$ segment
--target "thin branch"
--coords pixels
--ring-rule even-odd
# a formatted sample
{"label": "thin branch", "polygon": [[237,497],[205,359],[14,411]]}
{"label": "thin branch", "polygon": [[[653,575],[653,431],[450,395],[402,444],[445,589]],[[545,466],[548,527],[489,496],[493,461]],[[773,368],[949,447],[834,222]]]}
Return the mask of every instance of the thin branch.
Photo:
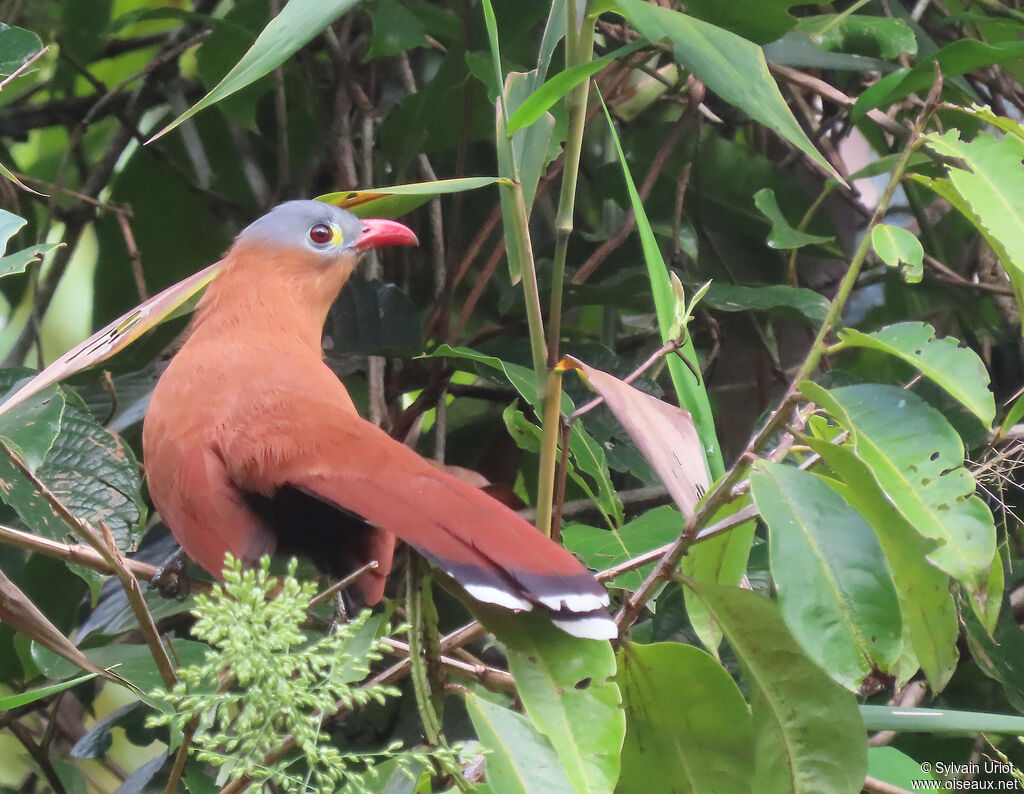
{"label": "thin branch", "polygon": [[22,75],[38,60],[48,53],[52,45],[48,44],[32,56],[14,71],[0,82],[0,92],[11,82],[18,77]]}

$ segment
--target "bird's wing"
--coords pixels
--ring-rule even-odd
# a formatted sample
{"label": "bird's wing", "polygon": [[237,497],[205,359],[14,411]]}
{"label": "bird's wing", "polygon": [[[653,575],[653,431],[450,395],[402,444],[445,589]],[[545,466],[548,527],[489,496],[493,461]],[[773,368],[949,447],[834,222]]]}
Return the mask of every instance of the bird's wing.
{"label": "bird's wing", "polygon": [[[573,555],[541,533],[510,509],[470,485],[430,465],[423,458],[353,412],[316,400],[317,405],[292,404],[287,414],[246,427],[246,421],[231,424],[235,430],[223,443],[229,477],[238,489],[270,495],[285,487],[298,488],[404,540],[458,581],[476,599],[510,608],[528,610],[536,606],[552,614],[558,625],[579,636],[607,638],[614,635],[614,625],[601,608],[609,602],[605,590]],[[305,403],[314,401],[306,391]]]}

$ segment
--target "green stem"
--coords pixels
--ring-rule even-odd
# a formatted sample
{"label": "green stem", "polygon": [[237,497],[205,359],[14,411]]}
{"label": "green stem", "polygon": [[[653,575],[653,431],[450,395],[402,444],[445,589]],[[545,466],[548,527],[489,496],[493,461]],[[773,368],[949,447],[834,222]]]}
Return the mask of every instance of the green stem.
{"label": "green stem", "polygon": [[523,287],[534,373],[537,380],[537,397],[543,400],[544,390],[544,374],[547,370],[546,361],[546,347],[539,291],[530,237],[528,216],[522,186],[518,181],[508,188],[512,195],[515,215],[513,224],[518,245],[519,265]]}
{"label": "green stem", "polygon": [[536,527],[550,537],[558,454],[558,444],[561,422],[561,373],[558,369],[548,370],[542,406],[542,436],[538,482]]}
{"label": "green stem", "polygon": [[[565,96],[568,116],[568,126],[559,203],[555,221],[556,235],[550,299],[547,364],[551,368],[558,362],[559,354],[562,302],[568,242],[573,230],[575,199],[589,96],[590,79],[583,81]],[[582,28],[576,28],[576,0],[567,0],[566,7],[567,39],[566,48],[566,69],[591,62],[593,55],[594,26],[592,17],[584,17]]]}
{"label": "green stem", "polygon": [[[805,213],[796,227],[797,231],[802,232],[806,230],[814,216],[825,200],[838,185],[835,181],[830,180],[825,183],[824,188]],[[799,287],[796,268],[796,262],[799,248],[795,248],[790,251],[787,261],[786,273],[789,286]]]}
{"label": "green stem", "polygon": [[432,685],[431,667],[437,668],[440,655],[440,646],[437,631],[437,616],[430,587],[429,569],[424,560],[416,553],[412,551],[406,573],[406,605],[408,625],[410,672],[417,706],[428,743],[437,746],[446,744],[438,714],[440,710],[440,688]]}

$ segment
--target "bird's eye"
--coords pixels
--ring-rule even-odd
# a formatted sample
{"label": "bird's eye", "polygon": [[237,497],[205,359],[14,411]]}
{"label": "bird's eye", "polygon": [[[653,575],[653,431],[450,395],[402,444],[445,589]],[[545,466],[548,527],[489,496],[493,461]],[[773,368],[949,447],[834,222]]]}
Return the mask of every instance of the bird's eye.
{"label": "bird's eye", "polygon": [[309,230],[308,234],[310,241],[317,245],[325,245],[331,242],[333,238],[333,233],[331,227],[323,223],[319,223],[312,226]]}

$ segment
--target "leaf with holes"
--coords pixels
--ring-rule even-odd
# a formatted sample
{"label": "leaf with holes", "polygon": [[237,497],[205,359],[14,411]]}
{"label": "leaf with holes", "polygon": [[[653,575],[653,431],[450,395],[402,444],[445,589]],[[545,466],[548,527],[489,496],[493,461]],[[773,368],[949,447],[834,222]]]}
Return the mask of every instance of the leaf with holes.
{"label": "leaf with holes", "polygon": [[910,232],[904,228],[888,224],[879,224],[872,229],[871,236],[872,245],[876,253],[888,267],[896,269],[907,283],[919,283],[923,276],[923,262],[924,250],[919,240]]}
{"label": "leaf with holes", "polygon": [[509,666],[528,717],[536,729],[550,740],[576,791],[585,794],[612,791],[619,776],[620,754],[625,728],[625,716],[620,707],[620,691],[612,677],[615,672],[615,657],[608,642],[575,638],[554,627],[549,618],[534,612],[516,614],[500,608],[475,603],[471,608],[507,648]]}
{"label": "leaf with holes", "polygon": [[871,384],[842,387],[828,391],[805,383],[801,389],[850,433],[849,443],[858,458],[867,466],[886,499],[921,536],[938,544],[927,556],[935,566],[963,584],[970,591],[972,604],[986,626],[996,617],[987,612],[989,573],[996,552],[996,533],[992,515],[986,504],[975,494],[975,481],[964,465],[963,442],[944,416],[913,393],[891,386]]}
{"label": "leaf with holes", "polygon": [[687,644],[666,642],[647,645],[625,643],[618,652],[618,671],[616,677],[623,694],[623,707],[627,716],[627,731],[622,754],[622,775],[616,791],[622,794],[646,794],[663,790],[666,781],[673,781],[672,791],[714,794],[749,794],[753,784],[754,737],[750,712],[735,682],[722,666],[706,652]]}
{"label": "leaf with holes", "polygon": [[951,337],[936,338],[934,327],[924,323],[911,321],[887,326],[874,333],[864,333],[851,328],[840,331],[840,346],[874,349],[901,358],[946,391],[986,424],[990,425],[995,415],[994,397],[988,386],[989,378],[985,365],[977,354],[969,348],[961,347],[956,339]]}
{"label": "leaf with holes", "polygon": [[787,624],[809,655],[838,681],[851,690],[858,692],[867,678],[878,671],[889,672],[901,654],[901,620],[895,587],[887,570],[883,553],[868,523],[826,480],[793,467],[761,460],[750,479],[752,493],[759,510],[769,529],[771,570],[778,589],[779,606]]}
{"label": "leaf with holes", "polygon": [[[843,481],[831,484],[870,524],[881,547],[898,596],[905,637],[904,657],[916,657],[916,663],[907,663],[901,656],[900,665],[901,681],[909,679],[920,665],[934,691],[941,691],[956,668],[958,654],[956,646],[959,628],[956,608],[950,590],[949,577],[932,565],[925,557],[936,545],[921,536],[889,502],[869,469],[847,443],[833,443],[823,438],[805,437],[804,441],[827,462],[829,466]],[[821,405],[828,400],[827,393],[815,384],[807,383],[801,388]]]}

